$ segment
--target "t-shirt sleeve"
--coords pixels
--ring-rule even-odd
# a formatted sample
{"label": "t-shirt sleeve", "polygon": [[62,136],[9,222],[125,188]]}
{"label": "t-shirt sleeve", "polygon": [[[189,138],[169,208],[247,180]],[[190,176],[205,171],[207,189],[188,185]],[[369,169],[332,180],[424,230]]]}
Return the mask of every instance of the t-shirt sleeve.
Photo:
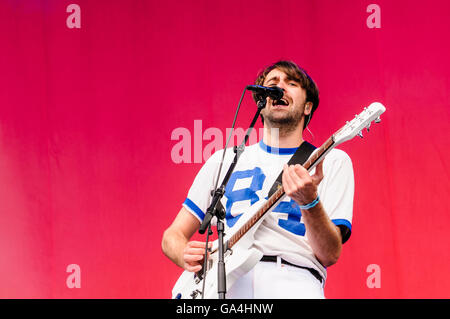
{"label": "t-shirt sleeve", "polygon": [[333,156],[324,158],[324,177],[319,187],[319,192],[322,204],[325,210],[333,223],[341,229],[343,243],[347,241],[351,235],[353,211],[354,187],[354,176],[352,163],[350,157],[343,151],[335,149]]}
{"label": "t-shirt sleeve", "polygon": [[[211,192],[214,188],[216,181],[218,170],[220,164],[222,151],[217,151],[206,161],[197,174],[189,190],[186,198],[182,205],[201,222],[205,216],[206,211],[209,206],[212,197]],[[222,169],[222,172],[225,168],[225,164]],[[219,180],[219,185],[223,181]]]}

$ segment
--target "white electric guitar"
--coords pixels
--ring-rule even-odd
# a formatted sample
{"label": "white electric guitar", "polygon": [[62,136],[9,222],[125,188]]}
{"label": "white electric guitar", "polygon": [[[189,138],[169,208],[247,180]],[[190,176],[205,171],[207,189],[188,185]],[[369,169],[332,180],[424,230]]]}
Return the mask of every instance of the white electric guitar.
{"label": "white electric guitar", "polygon": [[[228,234],[224,236],[224,254],[227,288],[231,287],[238,278],[251,270],[262,257],[263,253],[252,246],[255,231],[265,218],[286,195],[282,186],[266,201],[252,205],[250,210],[243,214],[233,228],[227,230]],[[208,299],[218,298],[217,288],[218,268],[217,264],[218,256],[218,240],[213,242],[211,255],[207,265],[207,276],[203,269],[196,273],[184,271],[176,283],[172,291],[172,298],[179,299],[194,299],[198,297]],[[315,150],[303,165],[309,172],[324,159],[325,155],[335,147],[340,144],[351,139],[357,135],[362,137],[362,131],[365,127],[368,132],[372,121],[379,122],[380,116],[386,109],[382,104],[375,102],[366,108],[352,120],[348,122],[334,134],[319,148]]]}

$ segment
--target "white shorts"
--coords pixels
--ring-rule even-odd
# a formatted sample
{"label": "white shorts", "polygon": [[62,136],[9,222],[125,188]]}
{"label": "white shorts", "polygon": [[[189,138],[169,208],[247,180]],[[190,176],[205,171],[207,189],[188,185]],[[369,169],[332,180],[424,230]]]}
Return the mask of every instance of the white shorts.
{"label": "white shorts", "polygon": [[228,289],[226,296],[227,299],[325,299],[324,293],[323,284],[306,269],[283,264],[278,256],[278,262],[260,262],[250,271],[239,279]]}

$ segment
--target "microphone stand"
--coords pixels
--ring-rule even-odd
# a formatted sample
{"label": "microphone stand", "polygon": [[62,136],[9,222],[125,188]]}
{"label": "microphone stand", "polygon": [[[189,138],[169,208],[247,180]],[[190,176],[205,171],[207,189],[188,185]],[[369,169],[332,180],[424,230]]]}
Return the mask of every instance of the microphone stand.
{"label": "microphone stand", "polygon": [[[210,225],[212,217],[217,216],[218,249],[218,295],[219,299],[225,299],[226,289],[226,277],[224,257],[224,245],[223,241],[224,237],[224,225],[223,221],[226,213],[220,201],[224,194],[226,186],[240,156],[244,150],[250,134],[262,110],[266,105],[266,97],[268,96],[261,95],[257,104],[257,111],[247,131],[243,141],[238,147],[234,146],[233,148],[235,156],[222,182],[221,186],[211,193],[213,197],[210,205],[206,212],[204,219],[199,229],[199,233],[203,234]],[[205,275],[203,280],[206,280],[206,270],[203,271]]]}

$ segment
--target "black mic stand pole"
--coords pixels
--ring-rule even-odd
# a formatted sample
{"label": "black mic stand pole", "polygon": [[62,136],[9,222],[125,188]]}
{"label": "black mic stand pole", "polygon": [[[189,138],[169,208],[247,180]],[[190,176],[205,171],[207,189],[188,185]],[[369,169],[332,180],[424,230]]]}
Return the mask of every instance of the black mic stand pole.
{"label": "black mic stand pole", "polygon": [[[210,224],[212,217],[217,216],[218,248],[218,299],[225,299],[226,289],[226,277],[224,257],[224,245],[223,241],[224,237],[224,225],[223,220],[225,217],[225,210],[219,200],[224,196],[226,186],[240,156],[244,150],[250,134],[262,110],[266,105],[266,96],[260,96],[257,106],[257,111],[247,131],[243,141],[238,147],[234,146],[233,149],[235,153],[235,156],[220,187],[213,192],[212,191],[213,198],[199,229],[199,233],[203,234]],[[206,274],[205,269],[204,272]]]}

